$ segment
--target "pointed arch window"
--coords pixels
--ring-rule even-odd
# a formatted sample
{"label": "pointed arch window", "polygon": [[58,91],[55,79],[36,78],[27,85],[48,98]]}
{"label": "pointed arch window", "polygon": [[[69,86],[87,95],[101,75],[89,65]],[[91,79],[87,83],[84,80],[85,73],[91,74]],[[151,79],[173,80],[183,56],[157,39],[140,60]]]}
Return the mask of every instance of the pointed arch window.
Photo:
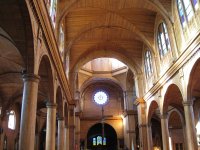
{"label": "pointed arch window", "polygon": [[52,21],[53,27],[55,27],[56,19],[57,3],[57,0],[51,0],[50,9],[50,16]]}
{"label": "pointed arch window", "polygon": [[14,111],[12,109],[9,113],[8,122],[8,128],[14,130],[15,130],[16,126],[16,116]]}
{"label": "pointed arch window", "polygon": [[198,0],[192,0],[192,3],[195,9],[196,10],[197,10],[199,6],[198,7],[199,3],[198,5]]}
{"label": "pointed arch window", "polygon": [[171,49],[170,42],[167,29],[166,25],[163,21],[159,26],[158,28],[157,39],[158,44],[159,52],[161,58],[164,57],[167,52]]}
{"label": "pointed arch window", "polygon": [[148,79],[149,75],[150,77],[153,72],[152,61],[152,59],[151,52],[148,50],[145,52],[145,58],[144,62],[145,68],[145,72]]}
{"label": "pointed arch window", "polygon": [[194,14],[194,9],[197,9],[198,7],[198,0],[177,0],[177,5],[180,19],[182,26],[185,27],[187,22],[190,21]]}
{"label": "pointed arch window", "polygon": [[59,41],[59,47],[60,55],[63,62],[64,56],[64,36],[63,23],[60,28],[60,32]]}

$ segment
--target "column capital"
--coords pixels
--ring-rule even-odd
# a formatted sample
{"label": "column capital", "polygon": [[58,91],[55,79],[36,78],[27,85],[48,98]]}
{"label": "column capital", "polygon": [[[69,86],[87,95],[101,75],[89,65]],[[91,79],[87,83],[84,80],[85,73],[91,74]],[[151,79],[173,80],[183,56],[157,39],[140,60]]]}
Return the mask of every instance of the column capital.
{"label": "column capital", "polygon": [[193,100],[188,100],[190,101],[184,101],[182,102],[183,106],[193,106]]}
{"label": "column capital", "polygon": [[144,99],[142,98],[137,98],[135,102],[133,103],[136,105],[145,104],[146,103]]}
{"label": "column capital", "polygon": [[46,105],[47,108],[56,108],[57,104],[52,102],[47,102]]}
{"label": "column capital", "polygon": [[23,76],[22,77],[24,82],[28,81],[37,82],[38,83],[40,79],[40,76],[33,74],[29,73],[31,74],[23,74]]}

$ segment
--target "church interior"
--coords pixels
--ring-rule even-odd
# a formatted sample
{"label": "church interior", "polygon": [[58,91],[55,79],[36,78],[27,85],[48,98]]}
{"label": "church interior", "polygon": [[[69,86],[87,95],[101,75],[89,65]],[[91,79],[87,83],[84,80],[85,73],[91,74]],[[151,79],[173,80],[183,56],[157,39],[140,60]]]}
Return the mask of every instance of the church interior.
{"label": "church interior", "polygon": [[0,0],[0,53],[0,101],[0,150],[200,150],[200,0]]}

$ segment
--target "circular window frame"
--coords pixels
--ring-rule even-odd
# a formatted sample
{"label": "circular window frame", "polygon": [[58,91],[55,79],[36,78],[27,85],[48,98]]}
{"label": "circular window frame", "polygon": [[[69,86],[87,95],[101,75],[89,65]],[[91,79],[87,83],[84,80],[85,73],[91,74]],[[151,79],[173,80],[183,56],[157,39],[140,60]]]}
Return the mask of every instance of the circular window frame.
{"label": "circular window frame", "polygon": [[[93,101],[96,105],[100,106],[104,106],[108,104],[109,100],[109,96],[108,92],[107,92],[104,90],[98,90],[94,91],[94,92],[92,96]],[[95,97],[96,94],[100,92],[103,92],[107,97],[107,99],[105,103],[101,104],[96,102]]]}

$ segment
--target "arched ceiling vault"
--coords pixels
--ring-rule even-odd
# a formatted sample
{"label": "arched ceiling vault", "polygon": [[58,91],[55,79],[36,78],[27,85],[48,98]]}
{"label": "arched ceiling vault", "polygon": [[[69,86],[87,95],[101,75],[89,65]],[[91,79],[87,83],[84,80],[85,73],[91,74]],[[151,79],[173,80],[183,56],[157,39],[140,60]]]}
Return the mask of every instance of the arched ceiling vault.
{"label": "arched ceiling vault", "polygon": [[[92,22],[82,21],[84,20],[88,17],[86,12],[85,16],[83,18],[77,17],[77,15],[71,17],[67,17],[70,19],[69,20],[68,22],[66,17],[66,21],[67,34],[67,46],[68,44],[67,51],[71,50],[72,45],[76,43],[86,34],[88,34],[88,32],[92,32],[94,35],[94,31],[98,28],[102,28],[109,29],[117,28],[121,29],[125,32],[129,32],[134,35],[135,35],[135,39],[139,40],[145,43],[149,48],[153,50],[154,40],[153,41],[154,35],[154,26],[155,18],[156,14],[154,12],[150,12],[146,10],[142,10],[144,14],[139,14],[144,17],[142,21],[138,19],[133,19],[131,20],[132,15],[131,15],[126,18],[125,16],[127,12],[121,12],[125,14],[119,14],[115,12],[109,12],[106,10],[104,11],[100,9],[98,12],[97,16],[101,16],[102,19],[98,19],[98,20],[95,19],[93,20],[96,16],[96,14],[91,15],[92,17]],[[71,27],[74,22],[79,22],[79,21],[83,23],[83,26],[78,25],[76,26],[79,26],[74,29],[70,29],[73,27]],[[89,14],[89,11],[94,11],[93,9],[88,11]],[[80,10],[81,12],[86,10]],[[138,13],[141,13],[141,9],[140,12]],[[130,12],[133,13],[135,12]],[[79,30],[76,29],[78,28]]]}
{"label": "arched ceiling vault", "polygon": [[72,66],[73,66],[70,70],[70,72],[78,72],[78,71],[83,65],[92,60],[98,58],[104,57],[115,58],[127,65],[130,69],[135,75],[140,74],[141,74],[142,71],[139,65],[136,61],[138,60],[136,59],[134,59],[128,56],[122,54],[122,52],[125,52],[124,48],[120,45],[117,45],[117,43],[113,43],[110,42],[106,43],[98,43],[89,48],[86,52],[81,55],[80,56],[75,63],[74,62]]}
{"label": "arched ceiling vault", "polygon": [[[167,22],[172,22],[172,20],[169,13],[171,3],[171,0],[166,1],[168,2],[164,2],[157,0],[142,0],[144,1],[138,0],[112,0],[116,7],[117,7],[116,10],[118,10],[128,8],[133,8],[137,6],[140,7],[148,9],[157,12],[163,16]],[[66,16],[68,15],[70,11],[76,8],[91,6],[96,4],[97,6],[95,7],[100,7],[101,3],[103,5],[102,8],[113,10],[114,6],[112,4],[112,7],[107,7],[111,5],[111,1],[103,0],[100,1],[98,0],[89,1],[87,4],[85,0],[71,0],[73,1],[68,1],[65,3],[62,4],[66,5],[61,9],[63,9],[60,13],[58,20],[58,24],[60,24],[65,17]],[[165,8],[167,9],[162,9]]]}

